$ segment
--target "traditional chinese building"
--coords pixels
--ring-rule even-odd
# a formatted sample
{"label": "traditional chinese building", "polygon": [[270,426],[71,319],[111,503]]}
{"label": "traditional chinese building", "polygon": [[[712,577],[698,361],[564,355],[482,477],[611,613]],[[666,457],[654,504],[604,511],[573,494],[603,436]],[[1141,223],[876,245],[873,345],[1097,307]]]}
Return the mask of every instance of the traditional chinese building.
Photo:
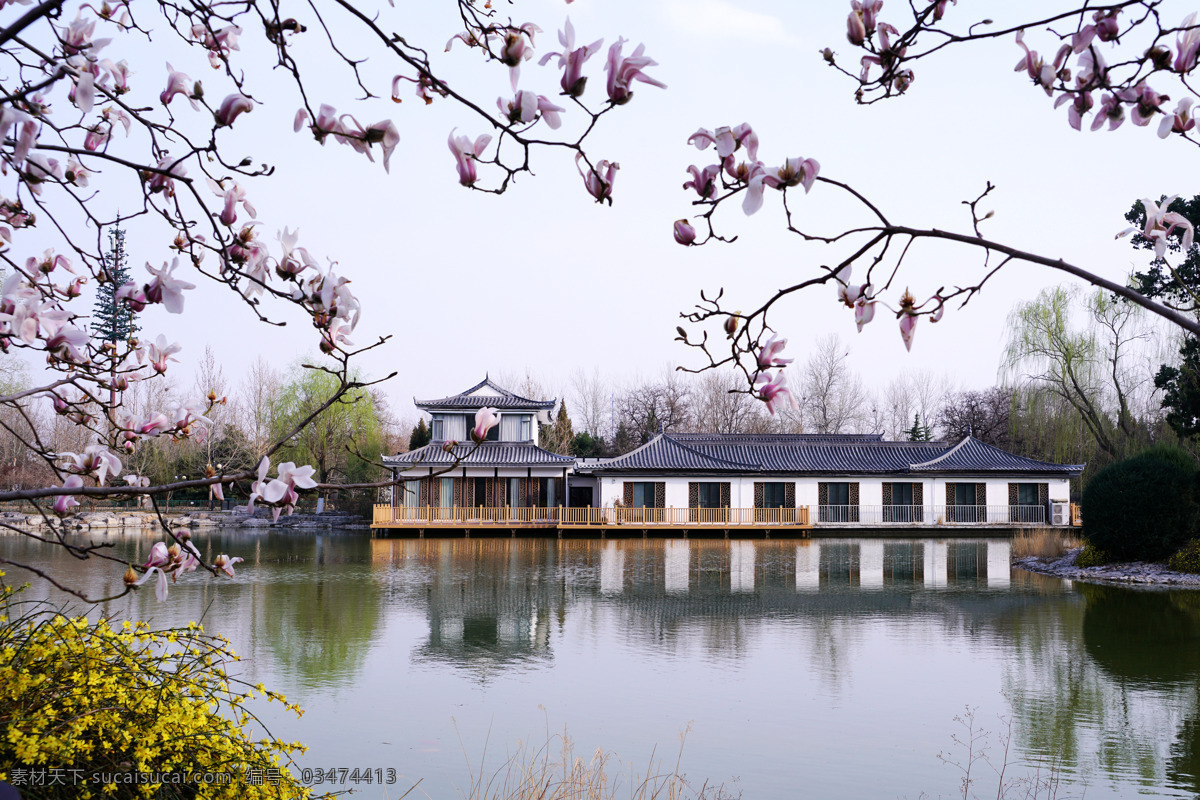
{"label": "traditional chinese building", "polygon": [[[390,505],[377,506],[374,527],[509,533],[525,527],[555,532],[615,529],[620,532],[678,531],[745,532],[822,528],[961,527],[1010,528],[1020,525],[1072,525],[1069,484],[1084,466],[1056,464],[1014,455],[969,436],[957,443],[884,441],[881,435],[661,433],[632,452],[606,459],[579,459],[549,452],[536,445],[538,423],[547,424],[556,401],[523,398],[486,379],[459,394],[415,403],[431,415],[432,442],[423,448],[385,459],[399,482]],[[485,407],[497,409],[501,420],[477,446],[470,438],[476,412]]]}

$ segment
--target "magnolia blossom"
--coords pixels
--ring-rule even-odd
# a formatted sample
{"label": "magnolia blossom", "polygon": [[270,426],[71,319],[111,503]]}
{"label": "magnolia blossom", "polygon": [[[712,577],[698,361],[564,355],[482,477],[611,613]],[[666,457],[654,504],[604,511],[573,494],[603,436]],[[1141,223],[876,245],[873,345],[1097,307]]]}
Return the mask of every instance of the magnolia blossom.
{"label": "magnolia blossom", "polygon": [[[52,511],[58,515],[65,515],[71,507],[78,506],[79,502],[72,495],[64,494],[57,497],[52,506]],[[68,475],[62,485],[62,489],[75,489],[82,488],[83,484],[82,478],[77,475]]]}
{"label": "magnolia blossom", "polygon": [[1165,138],[1172,133],[1185,134],[1194,128],[1196,123],[1192,115],[1191,108],[1195,101],[1192,97],[1184,97],[1178,103],[1172,114],[1164,116],[1158,130],[1159,138]]}
{"label": "magnolia blossom", "polygon": [[687,139],[688,143],[693,145],[700,150],[706,149],[710,146],[715,146],[719,157],[723,160],[727,158],[740,147],[745,147],[750,161],[756,161],[759,141],[757,135],[748,123],[743,123],[735,127],[719,127],[714,132],[704,128],[700,128]]}
{"label": "magnolia blossom", "polygon": [[109,474],[115,476],[121,471],[121,461],[102,444],[95,444],[86,447],[83,455],[69,452],[59,454],[60,458],[65,459],[68,463],[63,467],[68,471],[79,475],[91,474],[96,477],[98,484],[103,485]]}
{"label": "magnolia blossom", "polygon": [[194,284],[175,278],[172,274],[179,264],[179,260],[176,256],[169,267],[164,261],[162,269],[155,269],[147,262],[146,269],[154,276],[151,281],[144,286],[144,296],[147,303],[162,303],[169,313],[179,314],[183,312],[184,302],[183,291],[196,288]]}
{"label": "magnolia blossom", "polygon": [[224,99],[215,113],[215,117],[218,127],[231,126],[236,118],[243,113],[247,113],[253,110],[253,100],[240,93],[234,93],[229,95]]}
{"label": "magnolia blossom", "polygon": [[858,332],[862,332],[863,328],[872,321],[875,313],[876,302],[869,299],[865,293],[859,296],[854,305],[855,320]]}
{"label": "magnolia blossom", "polygon": [[1062,67],[1065,60],[1072,50],[1071,44],[1064,44],[1057,53],[1053,63],[1046,63],[1042,57],[1035,51],[1031,51],[1024,43],[1024,29],[1016,33],[1016,40],[1019,46],[1025,51],[1025,55],[1015,66],[1014,71],[1025,71],[1033,82],[1043,88],[1048,96],[1052,94],[1053,86],[1059,71]]}
{"label": "magnolia blossom", "polygon": [[1134,124],[1140,126],[1147,126],[1154,115],[1160,111],[1160,105],[1169,97],[1157,93],[1150,87],[1144,83],[1139,83],[1135,87],[1119,90],[1116,94],[1123,101],[1132,104],[1131,119]]}
{"label": "magnolia blossom", "polygon": [[453,129],[448,138],[448,146],[456,160],[460,184],[464,186],[473,186],[478,178],[475,164],[493,138],[486,134],[477,137],[473,142],[466,136],[456,136]]}
{"label": "magnolia blossom", "polygon": [[502,98],[497,98],[497,106],[511,123],[528,123],[537,120],[540,115],[552,130],[561,127],[561,119],[558,115],[566,110],[552,103],[548,98],[526,90],[519,90],[513,99],[506,100]]}
{"label": "magnolia blossom", "polygon": [[626,40],[622,37],[610,47],[606,64],[608,73],[607,90],[610,102],[615,105],[623,105],[631,99],[633,93],[631,87],[632,82],[638,81],[662,88],[666,88],[665,84],[645,74],[643,68],[658,65],[654,60],[644,55],[644,45],[640,43],[629,57],[623,58],[621,53]]}
{"label": "magnolia blossom", "polygon": [[48,328],[46,339],[46,350],[53,357],[60,360],[76,364],[83,364],[90,363],[90,359],[85,350],[91,339],[87,332],[59,320],[47,321],[43,315],[44,327]]}
{"label": "magnolia blossom", "polygon": [[498,413],[498,409],[494,408],[485,407],[478,410],[475,416],[475,425],[471,432],[472,439],[477,443],[483,442],[486,438],[489,430],[500,422],[500,418]]}
{"label": "magnolia blossom", "polygon": [[248,503],[248,510],[252,512],[255,500],[260,499],[266,504],[274,506],[274,520],[278,521],[281,511],[286,509],[289,516],[299,498],[296,489],[313,489],[318,485],[312,477],[315,470],[312,466],[297,467],[293,462],[284,462],[279,465],[276,479],[268,481],[267,476],[270,465],[269,459],[265,457],[260,461],[257,471],[258,480],[251,485],[251,491]]}
{"label": "magnolia blossom", "polygon": [[1082,91],[1075,93],[1062,93],[1055,102],[1055,109],[1066,103],[1070,103],[1068,110],[1069,125],[1077,131],[1082,130],[1082,118],[1090,111],[1094,103],[1090,92]]}
{"label": "magnolia blossom", "polygon": [[797,408],[797,403],[786,384],[786,374],[781,370],[772,378],[766,373],[759,373],[755,379],[755,385],[762,384],[757,390],[760,398],[764,401],[769,413],[775,415],[776,404],[785,400],[793,409]]}
{"label": "magnolia blossom", "polygon": [[1124,105],[1116,95],[1110,93],[1104,96],[1100,106],[1090,128],[1093,132],[1097,130],[1107,122],[1111,131],[1119,127],[1125,119]]}
{"label": "magnolia blossom", "polygon": [[158,171],[151,173],[145,173],[147,181],[147,188],[152,193],[162,192],[168,197],[174,197],[174,178],[181,178],[186,176],[186,169],[180,160],[168,155],[164,155],[156,166]]}
{"label": "magnolia blossom", "polygon": [[582,73],[583,64],[603,46],[603,38],[585,46],[574,48],[574,28],[569,18],[567,18],[563,29],[558,32],[559,41],[563,48],[562,52],[546,53],[538,63],[544,66],[551,58],[558,57],[558,67],[564,70],[560,83],[564,94],[576,98],[580,97],[585,90],[587,79]]}
{"label": "magnolia blossom", "polygon": [[589,167],[586,173],[580,163],[585,158],[580,152],[576,157],[577,168],[584,180],[586,191],[600,203],[607,201],[611,206],[612,201],[611,197],[616,170],[620,169],[618,163],[605,160],[598,161],[594,168]]}
{"label": "magnolia blossom", "polygon": [[696,237],[696,232],[694,228],[687,219],[681,219],[674,222],[674,237],[676,242],[685,246],[694,244]]}
{"label": "magnolia blossom", "polygon": [[500,61],[510,67],[510,76],[512,88],[516,91],[519,80],[521,63],[533,57],[534,34],[541,32],[541,28],[531,23],[525,23],[517,28],[511,29],[504,35],[504,43],[500,49],[499,56]]}
{"label": "magnolia blossom", "polygon": [[146,356],[150,365],[158,374],[166,373],[168,361],[178,361],[171,356],[182,350],[181,346],[177,343],[168,344],[164,335],[160,334],[155,341],[146,347]]}
{"label": "magnolia blossom", "polygon": [[[1144,237],[1154,242],[1154,247],[1157,258],[1164,258],[1167,246],[1167,239],[1177,228],[1182,231],[1181,244],[1183,252],[1189,252],[1194,240],[1194,226],[1183,214],[1167,211],[1172,203],[1179,198],[1177,194],[1164,199],[1159,205],[1148,199],[1141,200],[1146,216],[1146,222],[1142,233]],[[1128,228],[1118,234],[1118,238],[1132,232],[1134,228]]]}
{"label": "magnolia blossom", "polygon": [[225,554],[220,554],[213,560],[213,566],[223,571],[231,578],[235,576],[233,565],[242,562],[244,559],[240,557],[230,557]]}
{"label": "magnolia blossom", "polygon": [[787,339],[778,339],[773,334],[765,346],[759,351],[756,360],[759,371],[792,363],[793,359],[786,359],[779,357],[779,354],[787,344]]}
{"label": "magnolia blossom", "polygon": [[802,185],[806,193],[810,190],[817,177],[820,167],[819,163],[814,159],[802,159],[797,157],[787,159],[784,165],[767,174],[764,179],[765,183],[773,188],[788,187]]}
{"label": "magnolia blossom", "polygon": [[900,300],[899,322],[900,332],[907,351],[911,351],[912,342],[918,318],[915,309],[915,301],[910,292],[906,289]]}
{"label": "magnolia blossom", "polygon": [[188,99],[192,107],[198,111],[199,107],[194,97],[195,91],[195,85],[188,75],[174,69],[168,61],[166,65],[169,74],[166,88],[160,95],[160,102],[165,106],[169,105],[175,96],[182,94]]}
{"label": "magnolia blossom", "polygon": [[1172,66],[1174,70],[1182,75],[1187,73],[1200,63],[1200,27],[1197,27],[1197,12],[1192,12],[1184,19],[1176,41],[1176,57]]}
{"label": "magnolia blossom", "polygon": [[682,184],[684,189],[694,189],[702,200],[714,198],[717,190],[716,178],[721,174],[721,166],[717,164],[708,166],[701,170],[693,165],[688,167],[688,170],[693,179]]}

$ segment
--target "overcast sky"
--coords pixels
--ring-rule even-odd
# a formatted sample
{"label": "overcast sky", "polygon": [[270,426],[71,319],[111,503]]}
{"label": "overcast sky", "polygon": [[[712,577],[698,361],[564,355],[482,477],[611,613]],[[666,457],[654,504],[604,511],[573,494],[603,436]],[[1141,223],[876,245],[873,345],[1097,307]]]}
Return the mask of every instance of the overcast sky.
{"label": "overcast sky", "polygon": [[[709,161],[685,141],[696,129],[751,122],[761,138],[760,158],[770,165],[792,156],[817,158],[822,175],[851,183],[898,222],[969,231],[969,217],[961,203],[995,182],[985,233],[994,239],[1071,261],[1119,282],[1146,259],[1113,235],[1126,226],[1122,216],[1136,198],[1196,191],[1179,166],[1192,156],[1189,146],[1127,123],[1115,133],[1078,133],[1014,64],[1023,53],[1012,39],[954,50],[916,64],[916,80],[908,96],[867,107],[853,103],[854,82],[827,67],[818,50],[830,45],[850,68],[858,61],[844,34],[849,3],[698,0],[521,0],[513,21],[541,23],[537,54],[557,48],[556,31],[570,14],[580,43],[626,36],[660,63],[648,71],[669,88],[636,85],[633,101],[603,119],[588,152],[620,163],[612,207],[594,204],[566,153],[537,153],[534,177],[522,176],[504,197],[473,193],[459,186],[446,139],[451,127],[473,136],[486,129],[466,112],[443,100],[427,106],[406,91],[403,101],[355,107],[349,74],[329,62],[315,30],[293,40],[300,57],[317,59],[308,69],[314,100],[354,111],[364,123],[391,115],[403,137],[387,173],[348,148],[318,145],[307,133],[291,133],[296,92],[277,76],[251,77],[250,90],[267,104],[237,121],[230,149],[276,166],[275,176],[248,184],[265,233],[299,227],[304,245],[321,260],[335,259],[364,305],[354,340],[359,346],[385,335],[392,340],[360,361],[369,375],[400,374],[384,388],[399,415],[412,415],[411,396],[440,396],[467,387],[485,375],[530,372],[563,389],[574,369],[594,367],[617,381],[659,373],[669,364],[697,365],[694,355],[673,339],[679,313],[698,301],[700,291],[724,288],[730,309],[752,309],[775,289],[805,278],[836,256],[786,233],[776,194],[750,219],[733,204],[718,218],[737,243],[684,249],[671,239],[672,220],[691,214],[685,167]],[[879,387],[904,370],[951,371],[959,386],[982,387],[995,382],[1006,317],[1014,304],[1069,278],[1041,268],[1009,267],[964,311],[952,311],[935,327],[921,321],[912,353],[906,353],[895,321],[882,313],[862,335],[826,286],[788,300],[772,317],[793,356],[802,361],[814,338],[838,332],[868,384]],[[282,331],[264,326],[220,288],[205,286],[187,296],[187,315],[171,316],[154,307],[140,321],[149,334],[161,332],[183,344],[181,384],[210,343],[234,383],[259,352],[282,365],[316,349],[316,333],[296,314]],[[429,49],[452,83],[489,109],[509,89],[508,74],[462,46],[443,54],[445,39],[460,29],[449,3],[397,0],[386,27]],[[940,286],[976,280],[981,274],[980,253],[925,244],[914,249],[900,283],[922,299]],[[821,185],[794,199],[798,218],[826,233],[866,219]],[[137,53],[138,86],[151,97],[165,84],[164,60],[218,85],[200,55],[150,49]],[[964,25],[992,16],[999,25],[1046,11],[1045,2],[963,2],[947,15]],[[139,224],[129,235],[134,276],[168,257],[161,228]],[[520,87],[556,95],[558,70],[526,62]],[[352,34],[344,42],[348,52],[373,55],[382,94],[391,71],[376,48]],[[586,65],[592,81],[584,98],[596,105],[603,95],[603,53]],[[1183,19],[1187,4],[1165,3],[1164,20]],[[1030,30],[1032,46],[1054,51],[1049,35]],[[906,11],[903,4],[888,0],[881,19]],[[256,63],[248,47],[242,64]]]}

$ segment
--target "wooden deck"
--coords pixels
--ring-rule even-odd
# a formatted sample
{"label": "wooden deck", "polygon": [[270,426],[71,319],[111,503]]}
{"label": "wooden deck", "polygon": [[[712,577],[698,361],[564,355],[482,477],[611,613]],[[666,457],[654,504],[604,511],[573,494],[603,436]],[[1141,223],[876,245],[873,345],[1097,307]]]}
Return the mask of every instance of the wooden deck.
{"label": "wooden deck", "polygon": [[446,507],[397,507],[384,504],[374,506],[372,529],[403,529],[434,532],[441,530],[477,530],[485,534],[490,530],[499,533],[521,530],[538,531],[604,532],[609,530],[636,531],[655,529],[664,531],[691,530],[719,533],[733,529],[752,531],[785,530],[799,533],[811,529],[808,507],[766,509],[744,508],[695,509],[689,508],[614,508]]}

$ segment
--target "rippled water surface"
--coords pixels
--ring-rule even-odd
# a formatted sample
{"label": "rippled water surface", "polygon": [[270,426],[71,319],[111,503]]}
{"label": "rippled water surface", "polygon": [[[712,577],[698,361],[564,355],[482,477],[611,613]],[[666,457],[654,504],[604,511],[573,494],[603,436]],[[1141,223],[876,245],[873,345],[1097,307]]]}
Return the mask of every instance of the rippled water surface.
{"label": "rippled water surface", "polygon": [[[226,634],[246,661],[247,675],[288,694],[308,710],[300,720],[267,712],[277,734],[309,743],[304,766],[393,768],[432,798],[453,797],[470,783],[470,770],[496,769],[519,741],[542,742],[565,726],[582,756],[602,747],[643,766],[653,751],[673,765],[681,732],[689,727],[681,768],[693,779],[725,782],[748,798],[882,798],[956,795],[962,774],[937,756],[961,762],[968,754],[951,739],[967,732],[954,720],[971,707],[994,764],[1003,762],[1003,738],[1011,735],[1008,777],[1032,779],[1056,770],[1064,782],[1058,797],[1195,797],[1200,788],[1200,593],[1139,591],[1082,585],[1010,571],[1005,540],[894,540],[734,541],[378,540],[361,533],[306,534],[223,531],[196,537],[203,551],[245,556],[233,581],[186,576],[160,605],[150,591],[105,605],[101,612],[168,625],[203,617],[207,630]],[[81,563],[26,538],[2,536],[0,555],[45,567],[97,595],[119,583],[121,572],[94,561]],[[119,551],[144,559],[156,536],[120,533],[109,537]],[[974,766],[979,796],[995,796],[996,774],[982,761]],[[396,798],[400,787],[359,786],[359,796]]]}

